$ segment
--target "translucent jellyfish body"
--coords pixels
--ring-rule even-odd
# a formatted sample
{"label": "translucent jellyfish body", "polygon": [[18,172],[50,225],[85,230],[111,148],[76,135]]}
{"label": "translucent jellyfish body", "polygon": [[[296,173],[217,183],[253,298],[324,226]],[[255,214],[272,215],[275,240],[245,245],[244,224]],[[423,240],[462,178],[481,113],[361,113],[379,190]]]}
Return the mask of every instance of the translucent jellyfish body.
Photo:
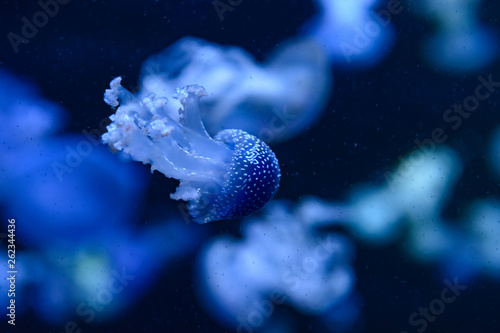
{"label": "translucent jellyfish body", "polygon": [[188,201],[188,210],[195,221],[199,223],[235,218],[248,215],[263,207],[275,194],[279,186],[280,170],[275,154],[263,141],[243,131],[231,129],[221,131],[213,139],[208,135],[201,120],[199,108],[199,99],[207,94],[202,86],[192,85],[178,90],[176,96],[182,106],[176,113],[167,107],[168,99],[151,94],[142,99],[137,98],[121,86],[121,77],[111,81],[111,88],[106,91],[105,100],[110,106],[118,107],[115,114],[110,117],[112,121],[102,138],[111,148],[128,154],[135,160],[151,164],[151,171],[158,170],[168,177],[180,180],[180,184],[171,199]]}
{"label": "translucent jellyfish body", "polygon": [[382,8],[377,11],[373,10],[379,4],[379,0],[316,0],[321,13],[305,25],[304,29],[308,37],[324,47],[331,62],[335,63],[337,67],[352,69],[372,67],[385,58],[395,39],[395,30],[391,23],[392,17],[403,11],[403,7],[397,2],[390,2],[386,8]]}
{"label": "translucent jellyfish body", "polygon": [[[290,202],[275,200],[260,214],[247,220],[242,227],[243,239],[238,239],[228,236],[217,237],[206,243],[198,260],[198,275],[196,279],[200,298],[205,303],[204,307],[221,323],[230,327],[237,327],[238,332],[266,331],[267,320],[278,315],[273,313],[281,304],[285,304],[306,315],[318,316],[326,313],[333,307],[343,303],[351,294],[354,288],[355,275],[352,266],[354,255],[354,247],[349,238],[339,233],[328,233],[309,223],[310,215],[315,216],[317,212],[301,205],[295,209]],[[329,216],[323,217],[331,222]],[[263,307],[268,310],[262,312]],[[255,317],[262,318],[255,321]]]}
{"label": "translucent jellyfish body", "polygon": [[[146,95],[152,92],[159,96],[165,96],[178,87],[194,82],[204,87],[211,93],[200,101],[201,116],[208,133],[214,135],[223,129],[232,128],[241,129],[268,142],[284,141],[303,131],[318,119],[328,98],[332,79],[329,63],[322,46],[308,39],[295,38],[281,43],[263,63],[259,63],[246,51],[238,47],[220,45],[192,37],[185,37],[170,46],[160,53],[149,58],[143,65],[141,71],[141,92]],[[181,105],[172,100],[168,107],[178,109]]]}
{"label": "translucent jellyfish body", "polygon": [[447,70],[458,73],[474,72],[493,62],[497,57],[499,52],[498,43],[498,37],[492,29],[481,22],[478,14],[481,4],[481,0],[424,0],[416,3],[416,13],[435,22],[436,32],[425,40],[421,48],[424,58],[432,65],[442,70]]}

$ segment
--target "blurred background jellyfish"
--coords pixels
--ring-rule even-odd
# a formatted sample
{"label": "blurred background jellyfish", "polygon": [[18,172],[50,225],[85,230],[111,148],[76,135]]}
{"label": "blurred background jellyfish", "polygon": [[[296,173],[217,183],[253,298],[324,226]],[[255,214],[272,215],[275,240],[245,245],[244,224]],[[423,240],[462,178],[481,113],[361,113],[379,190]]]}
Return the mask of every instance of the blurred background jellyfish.
{"label": "blurred background jellyfish", "polygon": [[347,68],[365,68],[374,66],[382,60],[388,54],[395,39],[395,32],[391,22],[392,18],[403,11],[403,6],[396,0],[388,2],[387,7],[376,11],[375,9],[379,1],[375,0],[316,0],[320,9],[320,14],[304,26],[305,33],[313,40],[326,50],[328,56],[334,67]]}
{"label": "blurred background jellyfish", "polygon": [[[135,304],[162,276],[165,265],[174,261],[180,256],[187,256],[196,248],[204,232],[195,233],[178,219],[167,221],[153,221],[152,226],[145,230],[117,230],[111,233],[97,233],[93,236],[89,236],[76,242],[68,238],[58,239],[48,244],[41,250],[35,251],[29,250],[17,252],[17,292],[16,303],[19,314],[31,308],[43,321],[60,326],[71,320],[83,328],[98,318],[100,322],[112,320],[121,312]],[[2,271],[3,279],[7,269]]]}
{"label": "blurred background jellyfish", "polygon": [[[2,111],[1,117],[6,126],[2,134],[1,150],[4,157],[0,162],[0,178],[2,182],[2,192],[7,194],[3,199],[3,211],[8,216],[15,216],[20,220],[28,222],[17,225],[18,231],[31,246],[44,246],[47,242],[47,233],[56,238],[81,239],[107,229],[111,229],[123,223],[140,205],[147,180],[143,171],[131,164],[124,164],[105,149],[96,138],[82,134],[55,134],[61,130],[66,117],[61,108],[40,98],[33,87],[7,74],[1,76],[2,92]],[[138,182],[130,182],[129,178],[136,178]]]}
{"label": "blurred background jellyfish", "polygon": [[436,264],[441,267],[443,276],[453,276],[465,281],[478,274],[496,278],[500,272],[499,237],[500,204],[497,199],[474,200],[468,204],[464,215],[454,221],[443,217],[443,212],[462,173],[463,163],[458,157],[457,152],[443,146],[432,150],[414,150],[405,156],[400,157],[398,165],[392,171],[385,173],[386,185],[359,185],[353,189],[347,202],[330,202],[314,197],[308,197],[301,200],[296,210],[304,224],[317,228],[329,228],[341,225],[361,242],[379,245],[385,245],[395,242],[399,242],[403,251],[417,261],[429,264]]}
{"label": "blurred background jellyfish", "polygon": [[500,202],[497,200],[476,200],[469,208],[469,213],[467,217],[469,224],[469,233],[471,236],[467,243],[475,252],[469,253],[469,258],[465,258],[468,265],[463,265],[467,268],[490,275],[496,279],[500,277],[500,210]]}
{"label": "blurred background jellyfish", "polygon": [[480,22],[478,16],[478,10],[481,4],[481,0],[426,0],[415,3],[422,16],[433,21],[436,31],[424,41],[421,47],[421,52],[426,60],[432,65],[442,70],[448,70],[459,73],[476,71],[496,60],[499,50],[499,41],[498,36],[493,30]]}
{"label": "blurred background jellyfish", "polygon": [[316,198],[303,201],[300,205],[312,207],[318,213],[310,216],[308,224],[319,225],[331,225],[325,215],[343,225],[359,240],[367,243],[383,245],[397,240],[402,237],[406,237],[402,247],[416,259],[425,262],[433,262],[441,255],[452,252],[458,244],[453,232],[443,220],[441,216],[444,207],[461,173],[462,168],[455,152],[444,147],[431,151],[425,151],[415,150],[406,156],[401,158],[400,162],[394,170],[385,174],[387,184],[375,186],[359,185],[353,189],[347,203],[329,203]]}
{"label": "blurred background jellyfish", "polygon": [[[5,214],[16,217],[20,220],[29,222],[22,223],[17,226],[18,231],[31,246],[38,245],[44,247],[47,242],[47,235],[56,238],[79,240],[109,230],[113,230],[127,222],[131,213],[136,212],[141,205],[144,191],[147,180],[143,171],[130,164],[124,164],[114,157],[103,147],[92,145],[84,135],[66,134],[19,147],[8,154],[9,158],[3,161],[4,185],[9,190],[9,198],[4,202]],[[138,182],[130,182],[129,179],[136,179]],[[40,158],[33,159],[33,155]]]}
{"label": "blurred background jellyfish", "polygon": [[2,107],[2,112],[0,112],[0,121],[6,129],[0,132],[0,150],[2,154],[6,154],[25,144],[32,143],[49,135],[54,134],[61,130],[67,123],[67,115],[59,105],[53,102],[43,100],[40,95],[37,88],[33,85],[28,83],[28,79],[15,76],[14,74],[2,69],[0,72],[0,104]]}
{"label": "blurred background jellyfish", "polygon": [[[195,83],[204,87],[209,94],[199,102],[202,118],[209,134],[214,135],[223,129],[234,128],[243,130],[267,142],[276,142],[286,140],[303,131],[318,118],[327,100],[332,81],[328,60],[322,48],[312,41],[305,39],[293,39],[284,41],[261,66],[252,56],[241,48],[233,46],[223,46],[192,37],[184,37],[157,55],[151,57],[143,64],[141,74],[141,96],[145,97],[151,92],[159,96],[171,96],[173,91],[179,87]],[[168,107],[178,110],[180,106],[179,102],[173,101]]]}
{"label": "blurred background jellyfish", "polygon": [[[349,239],[340,233],[325,232],[306,222],[303,215],[309,213],[314,215],[314,211],[293,209],[289,202],[275,201],[264,210],[262,215],[247,219],[243,227],[243,239],[239,240],[229,236],[223,236],[215,238],[205,245],[198,260],[198,288],[200,296],[213,316],[226,325],[237,328],[238,332],[265,331],[268,320],[275,319],[281,305],[286,305],[305,315],[317,316],[325,314],[332,308],[348,300],[354,288],[354,272],[351,265],[355,255],[353,245]],[[344,320],[351,321],[351,317]]]}
{"label": "blurred background jellyfish", "polygon": [[[374,243],[380,242],[385,243],[407,231],[409,237],[405,243],[412,255],[421,260],[434,260],[436,254],[451,250],[453,243],[448,235],[449,231],[442,222],[441,213],[461,173],[462,167],[456,153],[448,148],[442,147],[432,150],[416,149],[402,158],[394,170],[385,174],[387,186],[371,187],[359,187],[352,192],[351,203],[352,221],[356,222],[349,225],[356,236]],[[406,226],[402,227],[404,221]]]}

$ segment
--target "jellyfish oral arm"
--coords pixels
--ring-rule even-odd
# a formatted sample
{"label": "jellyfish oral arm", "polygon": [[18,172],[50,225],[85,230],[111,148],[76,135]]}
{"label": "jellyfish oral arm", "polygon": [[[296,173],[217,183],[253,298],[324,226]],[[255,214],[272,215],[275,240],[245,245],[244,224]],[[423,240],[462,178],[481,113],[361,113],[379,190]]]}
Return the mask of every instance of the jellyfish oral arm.
{"label": "jellyfish oral arm", "polygon": [[[108,132],[103,135],[103,142],[108,144],[112,149],[125,152],[135,160],[151,165],[152,171],[157,170],[171,178],[191,180],[213,180],[215,171],[212,165],[220,165],[229,160],[232,154],[231,150],[210,139],[199,119],[199,126],[184,127],[170,116],[164,107],[168,101],[166,98],[158,98],[152,94],[140,100],[135,97],[120,85],[121,78],[116,78],[111,83],[111,89],[106,90],[105,101],[112,106],[119,106],[115,113],[109,117],[113,121],[108,127]],[[197,106],[193,100],[196,96],[183,96],[180,101],[184,103],[184,110],[180,110],[182,120],[187,118],[190,125],[195,122],[195,116],[190,116],[191,112],[199,111],[190,109]],[[204,93],[200,90],[199,95]],[[199,154],[202,150],[204,155]],[[196,93],[192,91],[192,95]]]}

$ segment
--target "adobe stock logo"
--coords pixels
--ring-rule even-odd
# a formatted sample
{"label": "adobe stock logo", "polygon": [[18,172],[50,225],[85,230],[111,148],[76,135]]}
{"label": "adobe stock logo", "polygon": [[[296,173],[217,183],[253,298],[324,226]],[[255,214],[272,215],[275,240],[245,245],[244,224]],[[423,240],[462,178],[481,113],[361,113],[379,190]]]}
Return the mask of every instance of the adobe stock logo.
{"label": "adobe stock logo", "polygon": [[38,34],[39,29],[44,27],[49,23],[49,18],[54,18],[59,12],[59,6],[68,4],[71,0],[49,0],[45,1],[40,0],[37,3],[41,10],[34,13],[30,21],[25,15],[21,19],[23,24],[19,35],[13,32],[8,32],[7,37],[16,55],[19,51],[19,45],[29,43],[29,40],[33,38]]}
{"label": "adobe stock logo", "polygon": [[259,139],[269,144],[274,141],[276,136],[280,134],[281,132],[286,130],[297,117],[297,111],[293,110],[289,110],[286,104],[280,109],[275,107],[271,110],[273,115],[269,121],[269,126],[261,128],[258,135]]}
{"label": "adobe stock logo", "polygon": [[224,13],[228,11],[231,12],[233,11],[235,7],[240,5],[243,1],[244,0],[226,0],[227,4],[220,0],[216,0],[212,2],[212,4],[221,22],[224,21]]}
{"label": "adobe stock logo", "polygon": [[[467,285],[460,285],[455,277],[452,284],[447,278],[442,282],[447,286],[441,290],[440,298],[436,298],[429,302],[428,307],[419,306],[418,312],[413,312],[408,318],[410,326],[417,327],[416,332],[421,333],[427,329],[429,322],[434,322],[440,314],[444,312],[446,305],[454,302],[463,290],[467,289]],[[399,333],[408,333],[408,331],[403,331]]]}
{"label": "adobe stock logo", "polygon": [[80,140],[76,145],[72,147],[68,145],[64,146],[67,153],[65,157],[64,163],[57,161],[52,162],[51,165],[54,172],[59,181],[62,182],[65,173],[72,173],[74,169],[82,163],[84,158],[92,153],[94,147],[101,145],[101,135],[106,132],[106,128],[110,123],[110,119],[106,117],[100,120],[99,125],[99,129],[93,129],[89,131],[84,129],[82,133],[85,137],[85,139]]}
{"label": "adobe stock logo", "polygon": [[339,44],[340,48],[348,64],[352,62],[352,57],[361,54],[363,50],[376,41],[376,39],[380,34],[383,28],[388,27],[394,16],[400,14],[404,9],[399,0],[389,0],[387,4],[387,8],[376,12],[372,10],[370,11],[372,19],[365,23],[363,27],[357,26],[353,28],[355,35],[351,43],[348,43],[344,41]]}

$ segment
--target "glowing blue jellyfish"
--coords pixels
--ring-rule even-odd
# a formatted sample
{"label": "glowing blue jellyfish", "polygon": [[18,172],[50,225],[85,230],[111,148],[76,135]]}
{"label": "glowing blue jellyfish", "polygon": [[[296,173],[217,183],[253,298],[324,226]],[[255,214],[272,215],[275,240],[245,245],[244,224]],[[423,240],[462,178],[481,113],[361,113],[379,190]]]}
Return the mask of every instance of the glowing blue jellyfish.
{"label": "glowing blue jellyfish", "polygon": [[236,218],[248,215],[263,207],[275,194],[279,186],[280,170],[275,154],[263,141],[243,131],[230,129],[221,131],[212,139],[207,133],[201,120],[199,108],[199,99],[207,94],[202,86],[192,85],[178,90],[175,98],[179,99],[182,106],[176,113],[167,107],[168,98],[158,97],[152,93],[141,99],[136,97],[120,85],[122,78],[118,77],[111,82],[111,89],[106,90],[105,101],[113,107],[119,106],[115,114],[110,117],[112,121],[102,138],[112,149],[126,153],[135,160],[151,164],[151,171],[158,170],[166,176],[180,180],[180,184],[171,199],[188,201],[188,210],[196,222],[203,223],[218,220]]}

